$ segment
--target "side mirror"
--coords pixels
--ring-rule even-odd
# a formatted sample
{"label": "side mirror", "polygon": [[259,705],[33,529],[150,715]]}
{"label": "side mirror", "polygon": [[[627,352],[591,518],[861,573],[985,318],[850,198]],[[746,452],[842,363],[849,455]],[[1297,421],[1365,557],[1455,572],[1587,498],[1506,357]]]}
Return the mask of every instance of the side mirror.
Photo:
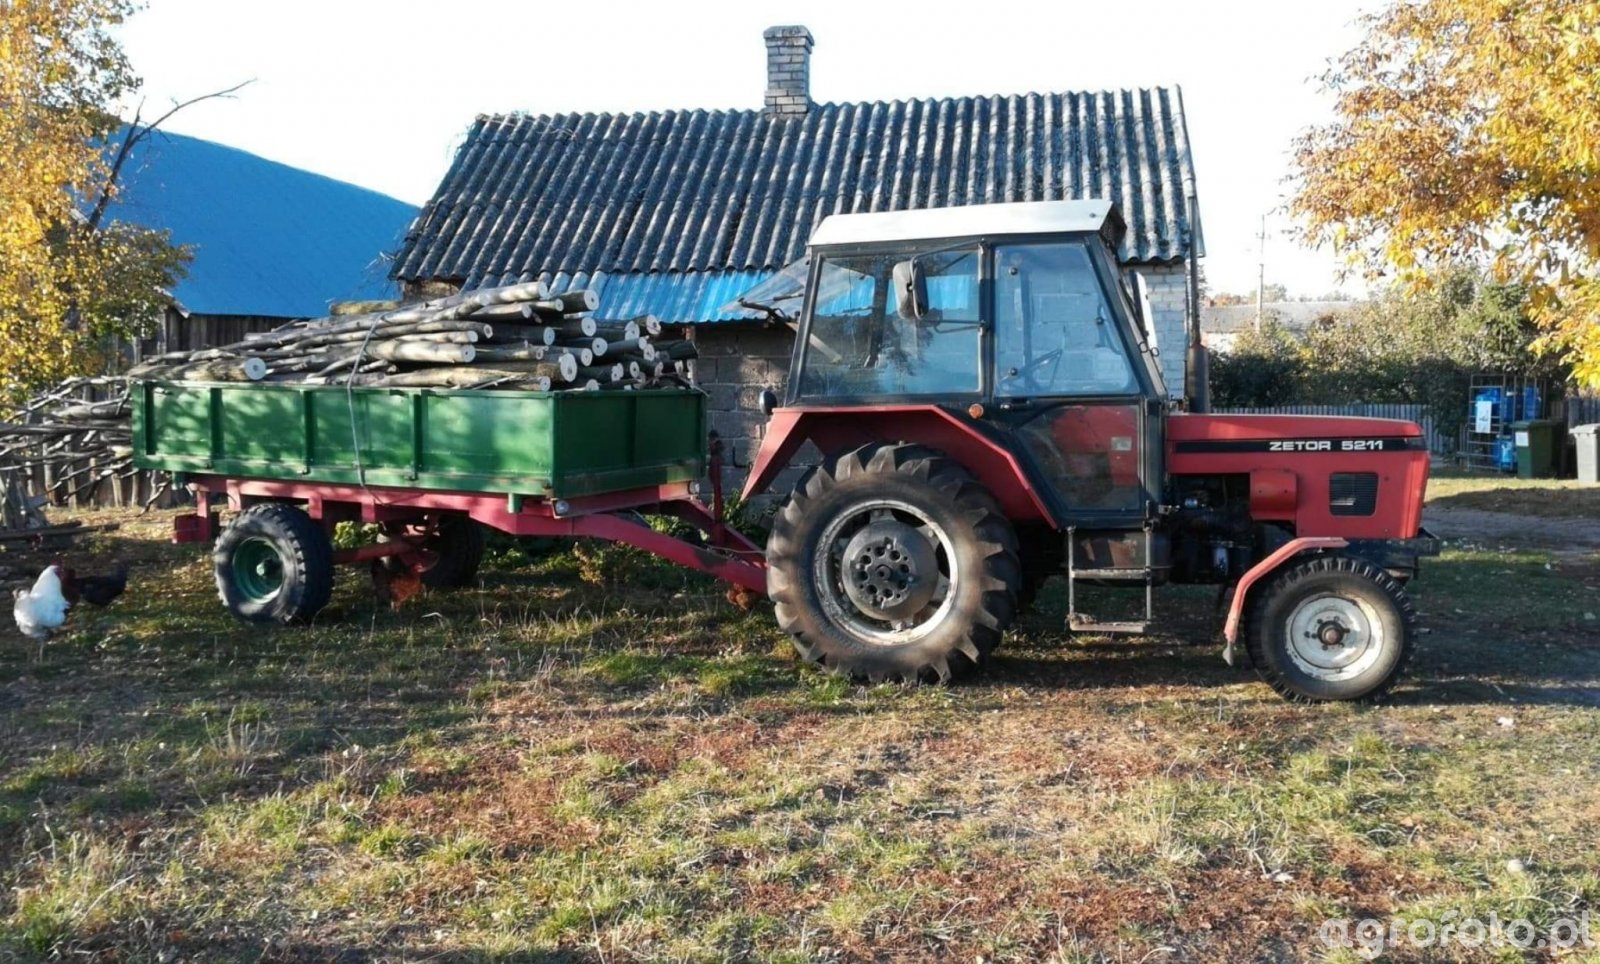
{"label": "side mirror", "polygon": [[926,315],[929,309],[926,276],[920,259],[912,258],[895,264],[892,273],[896,312],[903,320],[918,321]]}
{"label": "side mirror", "polygon": [[758,395],[758,407],[763,417],[770,417],[772,413],[778,405],[778,399],[775,393],[769,388],[763,388]]}

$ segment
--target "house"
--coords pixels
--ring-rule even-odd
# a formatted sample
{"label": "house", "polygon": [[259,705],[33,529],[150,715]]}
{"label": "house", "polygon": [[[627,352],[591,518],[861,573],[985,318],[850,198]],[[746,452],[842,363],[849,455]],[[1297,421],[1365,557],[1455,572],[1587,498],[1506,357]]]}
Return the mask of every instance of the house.
{"label": "house", "polygon": [[[1352,312],[1360,303],[1355,301],[1316,300],[1312,301],[1271,301],[1263,303],[1260,313],[1263,321],[1275,323],[1290,332],[1299,335],[1321,322],[1340,318]],[[1200,317],[1202,341],[1213,352],[1230,352],[1239,334],[1256,326],[1257,306],[1251,302],[1231,304],[1202,304]]]}
{"label": "house", "polygon": [[781,387],[787,376],[792,331],[737,303],[740,296],[801,257],[813,228],[828,214],[1036,200],[1101,199],[1115,202],[1128,226],[1119,256],[1148,285],[1164,373],[1173,396],[1182,396],[1189,256],[1204,254],[1181,93],[1176,89],[1014,95],[865,103],[814,103],[809,94],[809,59],[815,40],[804,26],[768,28],[765,106],[747,110],[678,110],[640,114],[496,115],[477,118],[442,182],[406,237],[391,273],[412,297],[538,278],[557,289],[596,288],[601,318],[625,319],[648,313],[685,328],[701,349],[697,379],[711,396],[713,429],[731,440],[735,466],[746,466],[765,424],[754,405],[761,387]]}
{"label": "house", "polygon": [[190,246],[193,257],[186,275],[171,292],[173,303],[136,353],[187,350],[240,340],[246,332],[273,327],[289,319],[328,314],[331,302],[393,298],[397,293],[384,255],[397,247],[417,208],[379,193],[206,140],[158,131],[136,142],[122,171],[119,194],[108,210],[108,218],[170,231],[173,243]]}

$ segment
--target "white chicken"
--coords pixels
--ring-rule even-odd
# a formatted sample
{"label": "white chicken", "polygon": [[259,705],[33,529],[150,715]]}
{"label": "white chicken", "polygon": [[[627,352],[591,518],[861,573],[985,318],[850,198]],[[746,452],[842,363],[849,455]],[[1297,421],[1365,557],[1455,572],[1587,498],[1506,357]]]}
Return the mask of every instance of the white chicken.
{"label": "white chicken", "polygon": [[38,577],[30,591],[15,590],[14,617],[19,628],[26,636],[41,641],[64,623],[69,604],[63,593],[59,565],[49,565]]}

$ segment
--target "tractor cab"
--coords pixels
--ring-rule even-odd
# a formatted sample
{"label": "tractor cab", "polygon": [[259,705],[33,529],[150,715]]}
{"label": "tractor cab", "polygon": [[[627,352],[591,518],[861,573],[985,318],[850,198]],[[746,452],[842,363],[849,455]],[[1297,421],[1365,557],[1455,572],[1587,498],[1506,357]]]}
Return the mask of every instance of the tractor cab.
{"label": "tractor cab", "polygon": [[959,412],[985,411],[984,428],[1025,461],[1055,519],[1107,527],[1138,527],[1161,505],[1163,420],[1166,396],[1151,332],[1113,254],[1124,225],[1107,202],[1067,200],[827,218],[812,238],[811,277],[785,402],[793,407],[934,404]]}

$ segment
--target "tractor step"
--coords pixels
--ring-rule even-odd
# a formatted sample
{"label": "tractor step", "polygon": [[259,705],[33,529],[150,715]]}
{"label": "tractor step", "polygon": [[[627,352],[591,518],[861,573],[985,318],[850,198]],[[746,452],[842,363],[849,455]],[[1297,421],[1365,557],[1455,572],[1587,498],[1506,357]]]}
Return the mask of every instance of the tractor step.
{"label": "tractor step", "polygon": [[1072,578],[1079,580],[1112,580],[1145,581],[1149,578],[1147,569],[1141,568],[1102,568],[1092,569],[1072,568],[1071,573]]}
{"label": "tractor step", "polygon": [[[1145,565],[1141,567],[1078,568],[1075,563],[1077,541],[1075,527],[1068,527],[1067,534],[1068,628],[1074,632],[1139,635],[1147,633],[1154,621],[1153,602],[1154,571],[1151,545],[1153,540],[1150,524],[1147,520],[1145,531]],[[1136,620],[1098,622],[1092,617],[1077,611],[1076,604],[1078,583],[1097,581],[1116,581],[1142,584],[1144,589],[1144,619]]]}
{"label": "tractor step", "polygon": [[1147,633],[1152,625],[1151,621],[1120,621],[1098,622],[1082,614],[1071,614],[1068,620],[1068,628],[1075,632],[1142,635]]}

